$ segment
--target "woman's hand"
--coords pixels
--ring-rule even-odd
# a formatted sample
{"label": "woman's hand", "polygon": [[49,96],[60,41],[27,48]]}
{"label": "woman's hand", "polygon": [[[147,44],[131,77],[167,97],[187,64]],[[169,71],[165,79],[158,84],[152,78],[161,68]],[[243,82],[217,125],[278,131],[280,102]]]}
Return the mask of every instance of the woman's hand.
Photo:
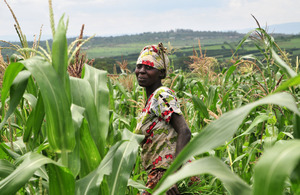
{"label": "woman's hand", "polygon": [[166,195],[180,195],[180,193],[176,184],[174,186],[167,191]]}

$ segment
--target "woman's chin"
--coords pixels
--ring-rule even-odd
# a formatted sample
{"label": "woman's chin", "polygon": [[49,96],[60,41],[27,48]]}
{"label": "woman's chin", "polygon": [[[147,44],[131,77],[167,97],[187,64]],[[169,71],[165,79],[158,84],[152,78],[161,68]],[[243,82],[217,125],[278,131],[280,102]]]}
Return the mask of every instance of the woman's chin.
{"label": "woman's chin", "polygon": [[146,82],[143,80],[138,80],[139,85],[142,87],[146,87]]}
{"label": "woman's chin", "polygon": [[147,86],[141,83],[139,83],[139,86],[144,87],[145,87]]}

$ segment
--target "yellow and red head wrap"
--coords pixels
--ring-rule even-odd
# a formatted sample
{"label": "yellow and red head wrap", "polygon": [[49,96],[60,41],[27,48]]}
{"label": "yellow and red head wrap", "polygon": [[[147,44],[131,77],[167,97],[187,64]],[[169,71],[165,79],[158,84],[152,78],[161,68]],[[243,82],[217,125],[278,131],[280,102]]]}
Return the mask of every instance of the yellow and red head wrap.
{"label": "yellow and red head wrap", "polygon": [[157,44],[159,45],[149,45],[144,47],[140,53],[139,57],[138,57],[136,65],[141,64],[142,64],[150,66],[160,70],[164,69],[167,71],[169,64],[169,59],[166,53],[166,48],[163,47],[162,43]]}

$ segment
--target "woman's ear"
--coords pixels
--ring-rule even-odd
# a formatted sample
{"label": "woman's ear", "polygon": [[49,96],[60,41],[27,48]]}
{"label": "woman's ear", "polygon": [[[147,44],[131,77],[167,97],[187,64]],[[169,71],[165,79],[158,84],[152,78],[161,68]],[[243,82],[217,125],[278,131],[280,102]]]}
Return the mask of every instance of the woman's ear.
{"label": "woman's ear", "polygon": [[167,70],[164,69],[160,70],[160,77],[159,75],[160,79],[162,79],[166,78],[166,71]]}

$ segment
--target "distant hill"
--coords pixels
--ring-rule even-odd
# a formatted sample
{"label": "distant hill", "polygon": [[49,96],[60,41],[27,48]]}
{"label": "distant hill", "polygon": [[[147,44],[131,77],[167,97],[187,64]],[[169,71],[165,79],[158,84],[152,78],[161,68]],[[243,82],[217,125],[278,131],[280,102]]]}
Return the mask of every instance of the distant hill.
{"label": "distant hill", "polygon": [[[97,37],[93,39],[99,39],[100,42],[105,41],[103,42],[114,40],[119,42],[119,40],[124,38],[128,41],[129,39],[133,40],[143,38],[146,36],[149,36],[149,38],[156,39],[161,37],[165,38],[174,37],[174,35],[179,36],[185,36],[202,37],[206,38],[208,37],[219,36],[223,37],[229,34],[237,33],[234,36],[236,37],[237,34],[244,34],[257,27],[253,26],[252,28],[240,29],[233,29],[230,31],[213,31],[209,30],[203,31],[197,31],[189,29],[180,29],[172,30],[161,32],[147,32],[136,34],[121,35],[115,36],[114,35],[110,36]],[[268,32],[278,34],[285,34],[289,35],[293,34],[295,35],[300,34],[300,22],[293,22],[289,23],[285,23],[272,25],[268,25]],[[17,34],[11,35],[4,35],[0,36],[0,40],[4,40],[12,42],[16,42],[19,40]],[[48,35],[42,34],[42,40],[47,40],[51,39],[52,35]],[[33,37],[27,37],[27,40],[33,41]],[[265,28],[265,24],[261,24],[261,28]],[[71,37],[68,38],[72,39]]]}
{"label": "distant hill", "polygon": [[[300,34],[300,22],[294,22],[290,23],[287,23],[271,25],[267,25],[268,31],[269,33],[286,34],[292,34],[297,35],[295,34]],[[249,29],[236,30],[237,32],[242,33],[246,33],[253,29],[253,28],[247,28]],[[262,26],[260,27],[265,28],[266,26],[261,24]],[[253,27],[255,28],[257,27]]]}
{"label": "distant hill", "polygon": [[[172,46],[176,48],[176,49],[189,47],[190,48],[194,47],[198,47],[198,40],[202,41],[201,42],[201,46],[207,47],[208,46],[218,45],[222,44],[235,43],[239,41],[243,38],[245,34],[234,31],[220,32],[222,31],[195,31],[188,29],[178,29],[174,30],[160,32],[146,32],[138,34],[130,35],[115,36],[105,37],[95,37],[88,42],[82,47],[82,51],[86,52],[89,58],[99,58],[134,55],[137,55],[140,51],[145,45],[153,44],[157,44],[159,42],[163,42],[166,47],[170,41]],[[8,56],[12,55],[16,51],[4,49],[1,51],[3,56],[9,55]],[[0,42],[0,47],[8,47],[10,44]],[[41,41],[40,44],[41,47],[46,48],[46,41]],[[68,38],[69,44],[77,38]],[[49,45],[52,46],[52,40],[49,40]],[[33,43],[34,42],[29,42],[29,48]],[[19,41],[13,43],[20,45]],[[292,36],[290,35],[279,35],[282,36]]]}
{"label": "distant hill", "polygon": [[[211,44],[217,44],[225,42],[234,42],[241,39],[245,35],[232,31],[225,32],[217,31],[195,31],[188,29],[176,29],[178,30],[173,30],[161,32],[146,32],[138,34],[117,36],[101,37],[95,37],[85,44],[82,49],[86,51],[90,58],[98,58],[116,56],[126,55],[139,52],[143,46],[150,44],[157,44],[162,41],[166,46],[169,42],[176,48],[196,46],[198,45],[198,39],[200,39],[202,45]],[[2,56],[10,55],[15,51],[10,50],[2,49]],[[46,48],[46,41],[41,41],[40,44],[41,47]],[[8,47],[9,45],[0,41],[0,47]],[[69,44],[77,38],[68,38]],[[19,41],[13,43],[20,45]],[[50,47],[52,43],[50,39],[49,41]],[[32,41],[29,42],[29,46],[32,45]]]}
{"label": "distant hill", "polygon": [[220,31],[195,31],[188,29],[176,29],[178,30],[173,30],[161,32],[146,32],[138,34],[128,35],[117,36],[103,37],[96,37],[91,40],[87,45],[94,46],[108,46],[124,44],[128,44],[135,43],[133,44],[142,43],[148,43],[165,42],[163,43],[171,42],[176,45],[181,46],[185,46],[188,42],[192,41],[192,42],[197,44],[198,39],[206,43],[210,43],[219,42],[220,40],[225,41],[235,41],[239,39],[245,35],[238,33],[234,31],[228,31],[224,32]]}
{"label": "distant hill", "polygon": [[89,58],[98,58],[118,56],[125,56],[133,54],[137,55],[140,51],[145,45],[156,44],[161,42],[167,47],[169,42],[173,47],[177,48],[194,47],[192,46],[198,47],[198,40],[200,40],[202,46],[207,45],[211,45],[218,44],[226,42],[235,42],[241,40],[244,34],[239,33],[232,31],[225,32],[215,31],[195,31],[187,29],[179,29],[175,30],[161,32],[147,32],[134,35],[127,35],[112,37],[96,37],[86,44],[83,49],[87,52]]}
{"label": "distant hill", "polygon": [[[95,59],[94,64],[95,67],[101,69],[106,70],[110,73],[114,73],[114,65],[116,65],[118,61],[126,60],[129,70],[134,71],[136,59],[141,49],[148,44],[156,44],[159,42],[163,42],[169,49],[173,47],[176,48],[174,53],[170,56],[173,66],[177,69],[188,70],[187,62],[189,62],[190,58],[189,56],[193,55],[194,49],[199,50],[198,45],[198,41],[200,38],[201,46],[201,50],[204,51],[207,56],[217,58],[220,63],[220,70],[230,57],[237,46],[238,42],[246,35],[235,31],[224,32],[210,31],[198,31],[179,29],[178,30],[159,32],[147,32],[134,35],[129,35],[105,37],[95,37],[83,46],[81,51],[87,54],[88,59]],[[272,34],[278,44],[289,54],[293,64],[295,63],[296,56],[300,56],[300,51],[299,47],[300,39],[300,34],[295,35],[281,34]],[[248,43],[239,49],[238,56],[248,55],[256,53],[259,54],[259,50],[252,44]],[[2,49],[1,52],[4,59],[17,52],[13,50]],[[46,41],[41,41],[39,46],[46,48]],[[0,41],[0,47],[7,47],[10,45]],[[68,41],[70,43],[76,39],[74,38],[69,38]],[[52,40],[49,40],[49,45],[52,46]],[[32,42],[29,42],[29,47],[32,47]],[[17,41],[13,43],[20,45]],[[172,47],[167,43],[171,43]]]}

